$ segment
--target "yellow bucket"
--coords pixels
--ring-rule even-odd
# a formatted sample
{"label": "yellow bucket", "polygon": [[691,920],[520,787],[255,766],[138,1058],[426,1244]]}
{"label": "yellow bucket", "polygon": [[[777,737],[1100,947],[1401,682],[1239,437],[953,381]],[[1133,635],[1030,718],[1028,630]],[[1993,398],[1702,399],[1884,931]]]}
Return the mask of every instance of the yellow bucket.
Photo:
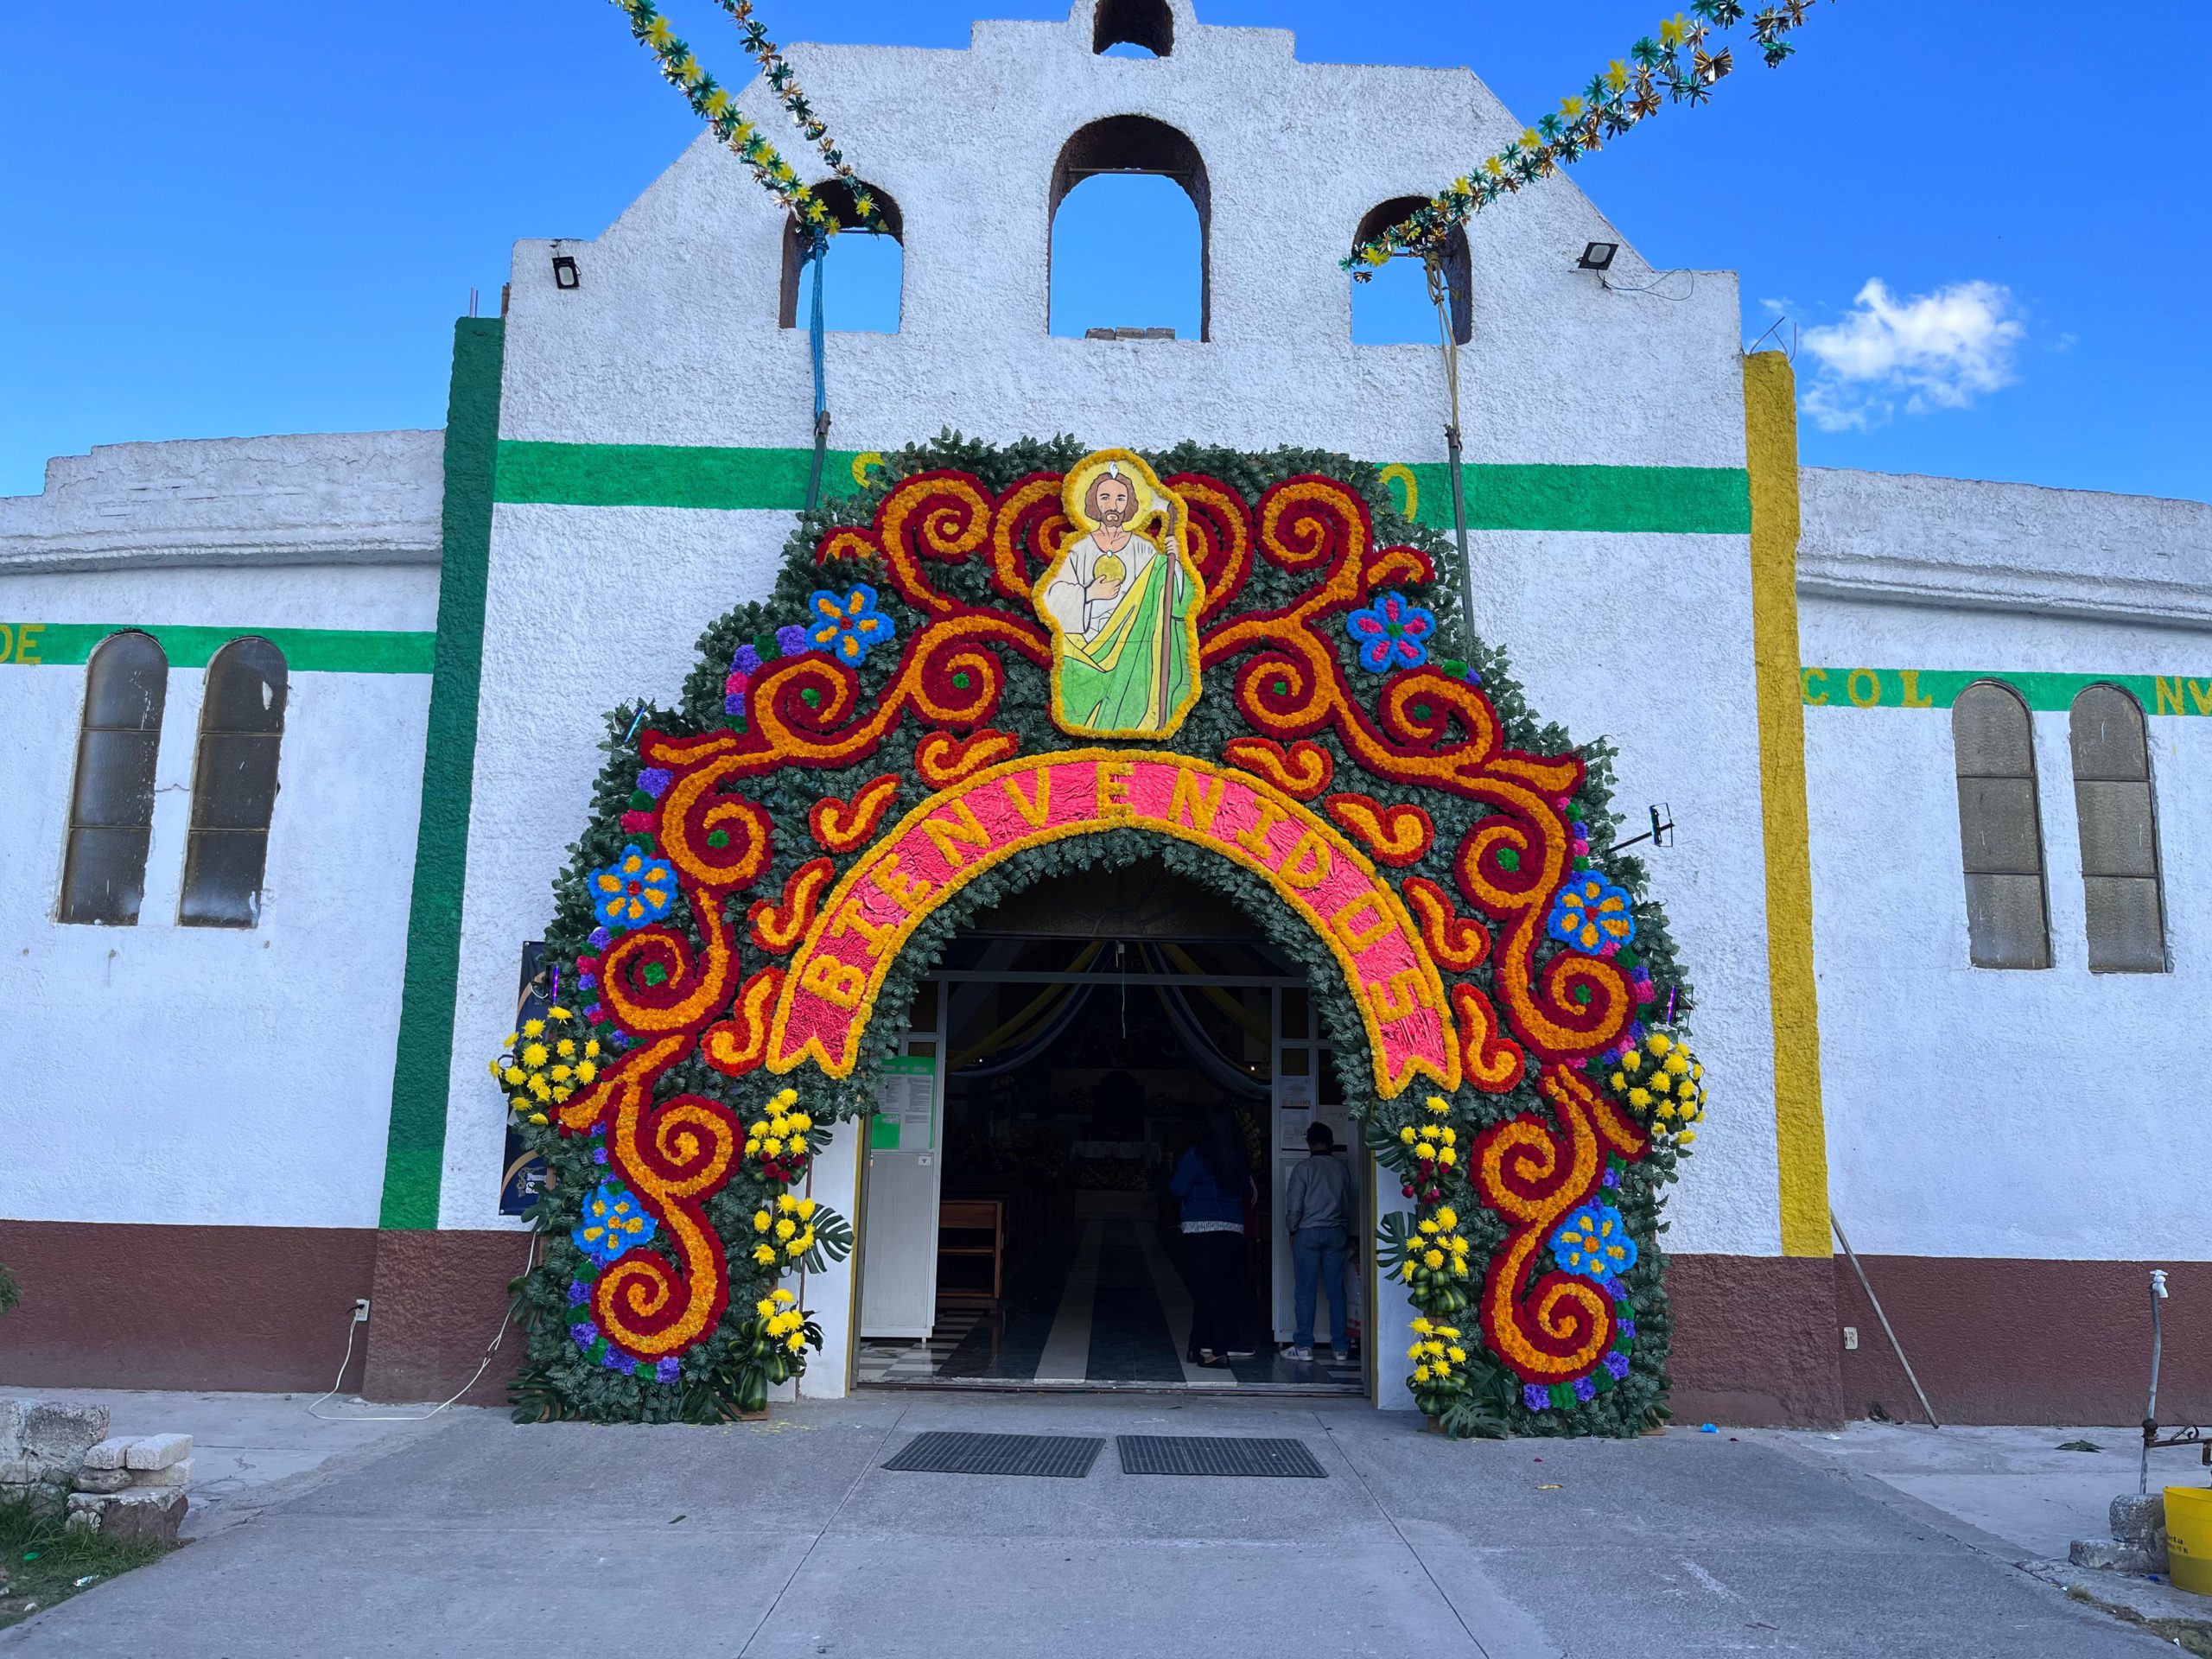
{"label": "yellow bucket", "polygon": [[2171,1582],[2178,1588],[2212,1597],[2212,1489],[2170,1486],[2164,1489],[2165,1522],[2168,1536]]}

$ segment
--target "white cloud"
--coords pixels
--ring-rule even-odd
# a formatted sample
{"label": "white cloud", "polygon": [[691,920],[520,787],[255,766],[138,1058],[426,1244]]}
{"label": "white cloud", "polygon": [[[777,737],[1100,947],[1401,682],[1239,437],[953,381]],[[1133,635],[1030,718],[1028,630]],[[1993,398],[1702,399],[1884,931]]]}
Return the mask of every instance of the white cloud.
{"label": "white cloud", "polygon": [[2009,289],[1986,282],[1965,282],[1900,300],[1878,278],[1868,281],[1856,296],[1855,307],[1836,323],[1808,329],[1802,341],[1821,366],[1802,398],[1804,410],[1823,430],[1870,429],[1890,418],[1900,398],[1907,413],[1970,406],[1977,397],[2015,382],[2014,358],[2026,331]]}

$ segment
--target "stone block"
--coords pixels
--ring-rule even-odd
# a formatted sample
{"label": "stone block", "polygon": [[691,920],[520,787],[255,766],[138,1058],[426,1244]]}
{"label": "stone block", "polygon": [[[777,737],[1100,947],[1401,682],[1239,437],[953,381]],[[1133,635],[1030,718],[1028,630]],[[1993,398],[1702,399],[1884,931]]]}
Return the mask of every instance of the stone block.
{"label": "stone block", "polygon": [[30,1484],[44,1478],[45,1465],[41,1461],[19,1456],[0,1459],[0,1487]]}
{"label": "stone block", "polygon": [[2112,1535],[2116,1541],[2148,1547],[2154,1541],[2163,1543],[2165,1528],[2164,1497],[2162,1491],[2142,1495],[2127,1494],[2113,1498],[2108,1510]]}
{"label": "stone block", "polygon": [[74,1491],[80,1493],[107,1494],[126,1490],[133,1484],[134,1478],[130,1471],[123,1468],[94,1468],[87,1466],[79,1471],[74,1482]]}
{"label": "stone block", "polygon": [[2164,1573],[2168,1570],[2168,1556],[2163,1548],[2154,1551],[2145,1548],[2113,1540],[2074,1541],[2068,1554],[2071,1564],[2080,1567],[2136,1573]]}
{"label": "stone block", "polygon": [[26,1402],[19,1433],[22,1453],[66,1465],[73,1471],[92,1446],[108,1437],[109,1413],[105,1407],[68,1405],[49,1402]]}
{"label": "stone block", "polygon": [[173,1487],[179,1488],[188,1486],[192,1478],[193,1459],[188,1457],[159,1469],[146,1471],[126,1471],[132,1490]]}
{"label": "stone block", "polygon": [[127,1452],[133,1440],[129,1437],[111,1437],[100,1441],[87,1450],[82,1461],[82,1467],[96,1470],[120,1470],[127,1467]]}
{"label": "stone block", "polygon": [[190,1456],[193,1446],[192,1436],[182,1433],[166,1433],[140,1438],[130,1442],[126,1453],[126,1466],[135,1471],[164,1469]]}
{"label": "stone block", "polygon": [[22,1456],[21,1437],[24,1409],[29,1402],[21,1399],[0,1400],[0,1464],[13,1460]]}
{"label": "stone block", "polygon": [[188,1497],[181,1488],[135,1489],[111,1495],[78,1493],[68,1500],[67,1524],[73,1528],[95,1531],[104,1537],[120,1542],[156,1541],[174,1544],[188,1507]]}

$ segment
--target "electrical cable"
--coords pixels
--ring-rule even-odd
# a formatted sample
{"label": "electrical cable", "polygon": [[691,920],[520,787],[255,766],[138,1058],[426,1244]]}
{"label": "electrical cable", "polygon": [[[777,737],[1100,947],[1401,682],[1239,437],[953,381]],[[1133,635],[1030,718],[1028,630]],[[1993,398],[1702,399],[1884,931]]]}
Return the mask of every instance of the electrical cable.
{"label": "electrical cable", "polygon": [[[353,1351],[355,1333],[365,1319],[350,1317],[344,1356],[332,1389],[308,1405],[307,1413],[321,1421],[337,1422],[365,1421],[422,1421],[435,1415],[459,1402],[482,1377],[501,1344],[512,1317],[513,1306],[512,1298],[475,1372],[454,1395],[426,1412],[416,1414],[385,1414],[364,1413],[337,1415],[318,1409],[323,1403],[339,1393]],[[533,1231],[526,1256],[524,1277],[534,1268],[538,1239]]]}

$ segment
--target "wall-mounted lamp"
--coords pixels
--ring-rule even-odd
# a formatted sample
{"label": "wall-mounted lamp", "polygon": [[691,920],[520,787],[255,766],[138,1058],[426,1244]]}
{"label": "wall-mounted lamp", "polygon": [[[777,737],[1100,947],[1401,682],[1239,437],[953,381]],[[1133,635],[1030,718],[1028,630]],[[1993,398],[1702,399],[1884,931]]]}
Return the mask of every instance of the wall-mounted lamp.
{"label": "wall-mounted lamp", "polygon": [[1617,243],[1592,241],[1586,244],[1578,261],[1578,269],[1599,272],[1608,270],[1619,250]]}
{"label": "wall-mounted lamp", "polygon": [[556,288],[565,290],[575,289],[580,287],[580,273],[575,259],[571,256],[563,254],[554,256],[551,262]]}

